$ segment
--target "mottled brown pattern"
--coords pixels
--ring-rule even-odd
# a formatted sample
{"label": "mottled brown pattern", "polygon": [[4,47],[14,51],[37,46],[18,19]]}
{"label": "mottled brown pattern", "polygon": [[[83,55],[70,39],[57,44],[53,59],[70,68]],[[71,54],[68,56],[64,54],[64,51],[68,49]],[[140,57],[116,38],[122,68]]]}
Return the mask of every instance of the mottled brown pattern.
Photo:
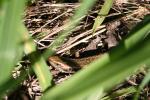
{"label": "mottled brown pattern", "polygon": [[61,66],[62,69],[66,70],[68,68],[69,69],[71,67],[77,67],[81,68],[88,64],[92,62],[96,59],[102,56],[104,54],[100,54],[91,56],[87,57],[81,58],[76,58],[74,59],[65,57],[53,56],[49,58],[49,62],[51,62],[55,63],[60,66]]}

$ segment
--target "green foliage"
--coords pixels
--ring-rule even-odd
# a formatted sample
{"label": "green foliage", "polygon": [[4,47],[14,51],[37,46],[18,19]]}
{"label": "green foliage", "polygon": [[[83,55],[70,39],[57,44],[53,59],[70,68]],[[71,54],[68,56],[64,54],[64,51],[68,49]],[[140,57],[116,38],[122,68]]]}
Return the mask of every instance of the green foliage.
{"label": "green foliage", "polygon": [[4,86],[2,85],[10,78],[13,67],[18,61],[19,60],[20,60],[22,56],[23,50],[21,43],[21,34],[18,32],[17,27],[18,29],[20,22],[21,24],[21,15],[24,9],[25,1],[23,0],[17,1],[19,0],[11,0],[9,1],[3,2],[3,4],[1,8],[0,27],[0,77],[0,86]]}
{"label": "green foliage", "polygon": [[40,85],[42,89],[43,92],[45,90],[52,85],[51,84],[52,75],[50,74],[48,66],[47,66],[45,61],[41,54],[36,50],[36,46],[32,40],[31,40],[27,31],[24,27],[21,27],[22,31],[22,37],[25,42],[24,46],[24,50],[25,54],[27,54],[29,58],[29,59],[31,62],[31,66],[37,77],[39,81]]}
{"label": "green foliage", "polygon": [[111,96],[107,96],[101,99],[102,100],[111,100],[112,98],[116,98],[120,96],[121,97],[123,97],[124,95],[124,97],[132,93],[135,93],[136,92],[136,88],[133,86],[132,86],[118,90],[110,95]]}
{"label": "green foliage", "polygon": [[[130,75],[137,70],[140,66],[142,64],[147,60],[148,60],[150,56],[149,52],[150,50],[149,41],[150,43],[150,39],[142,41],[143,39],[149,30],[150,28],[150,23],[147,23],[147,21],[150,22],[150,17],[148,17],[142,22],[143,24],[140,23],[141,28],[135,27],[137,31],[131,34],[133,35],[129,37],[125,40],[117,47],[113,49],[108,53],[103,55],[103,57],[99,59],[87,66],[87,68],[74,75],[71,79],[56,87],[46,92],[43,97],[43,100],[49,100],[47,99],[57,100],[63,98],[62,100],[72,99],[76,99],[83,96],[87,96],[98,88],[103,89],[104,91],[111,88],[111,87],[124,80],[125,78],[126,77]],[[138,41],[134,42],[133,42],[135,38],[138,38]],[[141,43],[141,41],[142,42],[142,46]],[[62,91],[66,90],[65,91],[65,92]]]}
{"label": "green foliage", "polygon": [[[21,1],[15,0],[11,0],[8,2],[3,2],[1,10],[0,29],[0,71],[0,75],[4,77],[0,77],[0,86],[1,96],[7,90],[11,87],[12,88],[20,85],[17,84],[22,81],[25,77],[26,75],[20,76],[24,78],[22,79],[18,78],[20,79],[11,82],[15,84],[11,84],[9,83],[12,79],[12,71],[14,67],[17,63],[23,56],[23,50],[28,56],[32,63],[32,67],[38,78],[43,91],[51,85],[51,77],[48,66],[46,65],[45,61],[36,50],[36,47],[33,41],[31,41],[28,33],[24,27],[23,23],[22,22],[22,14],[24,10],[26,0],[19,0]],[[24,44],[21,43],[25,42],[24,43]],[[6,86],[8,87],[3,87]]]}
{"label": "green foliage", "polygon": [[101,25],[107,15],[108,15],[109,11],[111,8],[113,4],[113,0],[105,0],[105,2],[98,14],[97,18],[96,18],[92,29],[94,34],[95,30],[96,32],[97,27]]}
{"label": "green foliage", "polygon": [[[42,99],[45,100],[78,100],[89,99],[87,100],[97,99],[101,98],[104,94],[104,92],[110,89],[115,85],[121,82],[128,76],[133,74],[140,66],[140,65],[145,63],[148,64],[150,63],[150,48],[149,44],[150,40],[149,38],[145,38],[150,32],[150,16],[144,17],[146,18],[133,29],[125,40],[121,41],[120,45],[113,49],[108,53],[104,54],[102,58],[98,59],[92,63],[88,65],[86,69],[83,69],[77,73],[67,81],[58,86],[48,89],[47,88],[51,86],[52,77],[49,71],[49,69],[45,62],[45,58],[46,59],[54,53],[58,46],[62,44],[64,40],[68,35],[78,24],[82,18],[86,15],[88,11],[94,4],[97,0],[83,0],[81,5],[76,11],[74,16],[71,18],[69,23],[67,23],[65,31],[62,32],[53,43],[48,50],[45,51],[43,55],[38,52],[34,43],[30,37],[25,27],[22,22],[22,14],[24,10],[26,0],[12,0],[6,1],[2,0],[0,3],[1,6],[0,11],[0,71],[0,76],[4,76],[0,78],[0,96],[2,96],[6,91],[11,90],[17,88],[22,81],[26,78],[26,72],[21,73],[20,77],[18,79],[14,80],[11,76],[12,71],[17,62],[23,57],[23,52],[28,56],[31,63],[31,67],[36,75],[39,81],[42,91],[44,91]],[[96,31],[97,26],[101,25],[105,17],[100,15],[107,15],[112,5],[113,0],[106,0],[93,26],[93,31]],[[149,73],[143,82],[140,87],[139,92],[149,80]],[[134,87],[125,90],[133,93],[135,91]]]}

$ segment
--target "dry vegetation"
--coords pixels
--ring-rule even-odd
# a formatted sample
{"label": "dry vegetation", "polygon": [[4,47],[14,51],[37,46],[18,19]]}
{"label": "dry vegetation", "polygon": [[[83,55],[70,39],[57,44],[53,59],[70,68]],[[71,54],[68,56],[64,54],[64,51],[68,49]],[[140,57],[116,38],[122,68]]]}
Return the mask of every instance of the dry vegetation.
{"label": "dry vegetation", "polygon": [[[150,2],[147,0],[116,0],[109,14],[102,25],[97,29],[95,33],[92,33],[92,28],[94,21],[97,16],[97,14],[103,3],[103,0],[99,0],[89,12],[82,20],[72,33],[66,38],[64,43],[58,48],[55,56],[49,58],[47,62],[51,71],[53,75],[53,84],[55,85],[60,84],[82,68],[86,68],[82,66],[88,64],[99,57],[112,48],[119,44],[119,41],[123,39],[127,36],[129,32],[138,22],[142,21],[143,17],[148,14],[150,9],[148,5]],[[80,5],[80,1],[76,0],[35,0],[37,1],[32,0],[26,8],[25,13],[24,22],[29,31],[31,36],[33,37],[38,49],[42,52],[51,45],[52,41],[58,36],[60,32],[64,30],[65,26],[69,19],[73,14],[76,8]],[[40,89],[39,84],[35,76],[29,75],[27,80],[23,82],[20,88],[14,92],[9,96],[10,100],[37,100],[42,94]],[[137,74],[132,76],[122,83],[112,89],[106,96],[113,96],[117,91],[128,88],[132,86],[138,86],[145,75],[147,70],[146,70],[145,66],[137,72]],[[150,89],[148,84],[144,89],[140,95],[140,99],[143,100],[150,98]],[[127,93],[128,94],[119,95],[118,97],[114,97],[114,100],[130,100],[133,96],[133,94]],[[29,72],[27,66],[28,66],[29,62],[25,56],[20,64],[25,67],[22,69],[27,71],[25,72]],[[20,69],[16,69],[13,75],[16,76],[19,74]]]}

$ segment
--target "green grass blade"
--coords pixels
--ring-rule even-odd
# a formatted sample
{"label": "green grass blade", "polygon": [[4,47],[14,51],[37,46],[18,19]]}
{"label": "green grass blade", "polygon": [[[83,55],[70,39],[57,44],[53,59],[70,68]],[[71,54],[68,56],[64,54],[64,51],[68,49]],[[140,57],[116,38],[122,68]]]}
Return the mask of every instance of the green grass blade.
{"label": "green grass blade", "polygon": [[19,60],[20,60],[22,55],[23,49],[20,48],[21,38],[21,34],[18,33],[17,29],[19,25],[17,24],[21,22],[21,15],[24,9],[25,0],[19,0],[21,1],[15,0],[9,0],[11,1],[6,1],[1,4],[2,5],[1,7],[0,28],[0,76],[4,76],[2,77],[0,77],[0,86],[6,81],[10,78],[13,67],[17,62]]}
{"label": "green grass blade", "polygon": [[103,98],[100,100],[111,100],[118,97],[125,97],[136,92],[136,88],[133,86],[131,86],[126,88],[120,89],[114,92],[110,95]]}
{"label": "green grass blade", "polygon": [[28,33],[26,29],[22,27],[24,30],[25,31],[21,33],[23,33],[22,35],[24,42],[25,40],[24,48],[25,52],[29,57],[30,62],[31,60],[32,67],[39,81],[40,85],[42,89],[42,91],[43,91],[49,87],[51,86],[52,75],[51,75],[48,67],[46,63],[46,62],[43,57],[42,57],[40,52],[36,51],[36,46],[33,41],[34,40],[31,40]]}
{"label": "green grass blade", "polygon": [[105,18],[108,14],[113,4],[113,1],[115,0],[105,0],[104,4],[101,9],[99,13],[98,14],[98,15],[95,20],[92,30],[93,30],[93,33],[96,31],[97,27],[101,25]]}
{"label": "green grass blade", "polygon": [[98,89],[92,92],[85,97],[86,98],[80,99],[83,100],[98,100],[104,95],[103,91],[104,93],[103,89],[99,89],[98,87]]}

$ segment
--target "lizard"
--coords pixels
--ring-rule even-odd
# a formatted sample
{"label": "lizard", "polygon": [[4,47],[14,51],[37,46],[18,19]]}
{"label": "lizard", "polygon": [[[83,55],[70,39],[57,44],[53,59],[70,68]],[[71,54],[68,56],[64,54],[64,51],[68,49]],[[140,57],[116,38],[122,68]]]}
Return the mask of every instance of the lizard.
{"label": "lizard", "polygon": [[64,57],[56,56],[52,56],[48,58],[48,61],[52,66],[53,67],[57,70],[61,71],[62,72],[70,73],[72,69],[79,69],[84,68],[84,66],[89,64],[96,59],[102,56],[104,54],[97,54],[99,55],[94,55],[86,57],[80,58],[74,58]]}

